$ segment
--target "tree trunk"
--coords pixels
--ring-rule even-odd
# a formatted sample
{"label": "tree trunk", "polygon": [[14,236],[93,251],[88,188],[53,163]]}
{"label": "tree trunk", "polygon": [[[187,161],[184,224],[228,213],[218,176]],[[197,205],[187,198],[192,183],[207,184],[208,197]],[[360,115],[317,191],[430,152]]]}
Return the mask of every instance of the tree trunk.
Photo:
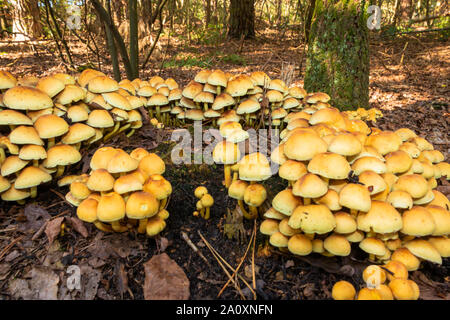
{"label": "tree trunk", "polygon": [[254,25],[255,15],[254,0],[231,0],[230,11],[229,29],[228,34],[230,37],[239,39],[243,36],[246,38],[254,38],[255,34],[255,29]]}
{"label": "tree trunk", "polygon": [[316,4],[316,0],[310,0],[309,3],[308,9],[306,13],[306,16],[304,20],[305,21],[304,28],[304,32],[305,42],[308,43],[311,26],[312,19],[314,12]]}
{"label": "tree trunk", "polygon": [[211,20],[211,0],[205,0],[205,26],[207,29],[209,25]]}
{"label": "tree trunk", "polygon": [[133,80],[139,77],[139,54],[138,25],[137,0],[129,0],[128,8],[130,28],[129,33],[130,34],[129,39],[130,45],[129,49],[130,53],[130,60],[132,76],[133,77],[129,80]]}
{"label": "tree trunk", "polygon": [[329,0],[326,5],[323,0],[317,0],[313,23],[311,27],[307,56],[307,62],[305,80],[305,89],[309,92],[323,91],[329,94],[332,99],[330,103],[341,110],[355,109],[359,107],[365,108],[369,107],[369,45],[367,24],[366,1],[350,0],[345,6],[338,0]]}

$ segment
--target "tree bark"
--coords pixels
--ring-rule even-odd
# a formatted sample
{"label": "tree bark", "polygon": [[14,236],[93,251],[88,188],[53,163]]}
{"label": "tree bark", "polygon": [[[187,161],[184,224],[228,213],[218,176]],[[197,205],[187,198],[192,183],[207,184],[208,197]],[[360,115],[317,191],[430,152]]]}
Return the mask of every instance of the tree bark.
{"label": "tree bark", "polygon": [[314,18],[311,28],[309,39],[305,80],[305,89],[309,92],[323,91],[329,94],[332,99],[330,104],[342,110],[355,109],[359,107],[368,108],[369,104],[369,45],[367,24],[367,3],[363,1],[351,0],[345,5],[337,0],[333,0],[323,3],[327,0],[317,0]]}
{"label": "tree bark", "polygon": [[211,0],[205,0],[205,26],[207,29],[209,25],[211,20]]}
{"label": "tree bark", "polygon": [[229,28],[228,35],[233,38],[237,38],[240,39],[243,35],[246,39],[255,37],[255,28],[254,24],[255,16],[254,0],[231,0],[230,7],[230,13]]}
{"label": "tree bark", "polygon": [[139,77],[139,51],[138,28],[138,21],[137,4],[137,0],[129,0],[128,8],[129,14],[130,31],[129,32],[130,36],[129,41],[130,45],[129,49],[130,53],[131,75],[132,76],[130,80],[133,80]]}

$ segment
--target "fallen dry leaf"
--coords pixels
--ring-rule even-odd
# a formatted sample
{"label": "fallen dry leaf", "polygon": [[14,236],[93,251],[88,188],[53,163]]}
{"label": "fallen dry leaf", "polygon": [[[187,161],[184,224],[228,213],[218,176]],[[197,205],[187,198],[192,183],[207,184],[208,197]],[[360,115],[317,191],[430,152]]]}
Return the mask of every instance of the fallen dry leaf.
{"label": "fallen dry leaf", "polygon": [[83,222],[77,218],[75,217],[69,217],[68,221],[69,220],[74,230],[78,232],[80,234],[85,238],[87,238],[89,234]]}
{"label": "fallen dry leaf", "polygon": [[58,284],[60,281],[59,276],[49,268],[41,266],[35,266],[28,274],[27,278],[31,278],[30,280],[20,279],[15,279],[10,281],[9,288],[11,295],[15,298],[21,298],[25,300],[57,300]]}
{"label": "fallen dry leaf", "polygon": [[128,283],[128,279],[124,264],[118,261],[115,267],[115,274],[117,275],[118,287],[121,297],[122,300],[123,298],[123,294],[129,290]]}
{"label": "fallen dry leaf", "polygon": [[64,219],[64,217],[60,217],[53,220],[49,221],[48,222],[45,229],[45,234],[46,234],[49,241],[49,246],[51,246],[53,242],[59,234],[61,230],[61,225]]}
{"label": "fallen dry leaf", "polygon": [[24,210],[24,214],[26,218],[26,222],[19,226],[19,230],[25,232],[29,233],[33,233],[39,230],[42,225],[51,218],[51,215],[42,207],[35,204],[28,204]]}
{"label": "fallen dry leaf", "polygon": [[189,286],[189,280],[184,272],[166,253],[161,253],[163,254],[153,256],[149,261],[144,264],[145,270],[144,297],[147,300],[188,300],[190,295]]}

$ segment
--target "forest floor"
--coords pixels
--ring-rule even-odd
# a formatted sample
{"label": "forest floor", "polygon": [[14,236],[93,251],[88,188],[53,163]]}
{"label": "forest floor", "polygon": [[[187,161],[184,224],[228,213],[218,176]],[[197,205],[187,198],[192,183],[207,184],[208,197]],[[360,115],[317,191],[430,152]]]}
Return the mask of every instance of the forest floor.
{"label": "forest floor", "polygon": [[[131,233],[107,235],[74,219],[76,209],[67,203],[63,195],[69,190],[59,189],[55,184],[41,189],[36,201],[24,207],[0,201],[0,299],[26,299],[41,297],[67,299],[143,299],[146,273],[143,264],[155,255],[165,251],[184,271],[190,282],[190,299],[215,299],[228,278],[198,234],[198,230],[233,268],[239,264],[248,246],[254,226],[253,222],[244,221],[243,242],[228,239],[223,233],[227,209],[234,210],[236,203],[227,197],[222,183],[222,170],[214,166],[199,165],[177,166],[170,162],[170,131],[158,132],[146,125],[130,139],[120,135],[109,144],[128,150],[139,146],[156,152],[163,157],[167,165],[165,176],[173,185],[173,193],[168,208],[170,215],[166,228],[160,237],[153,239]],[[450,44],[434,38],[409,36],[391,40],[372,39],[371,44],[370,105],[381,109],[385,115],[374,126],[392,130],[402,127],[409,127],[431,142],[449,158],[450,87]],[[303,50],[296,40],[280,36],[274,31],[268,30],[251,41],[228,41],[217,46],[189,45],[171,39],[171,48],[163,47],[157,58],[152,60],[140,78],[146,78],[158,74],[165,78],[173,77],[183,86],[203,67],[218,68],[232,72],[266,71],[271,77],[279,77],[288,64],[294,66],[296,74],[287,80],[302,84],[305,63],[299,68]],[[267,254],[263,249],[266,239],[257,232],[254,264],[258,299],[330,299],[332,285],[339,280],[348,280],[358,288],[364,286],[360,271],[368,264],[364,254],[355,247],[350,258],[327,258],[313,255],[301,259],[273,252]],[[0,69],[5,68],[17,76],[32,75],[40,76],[66,70],[44,46],[51,47],[49,43],[36,43],[34,49],[29,46],[0,42]],[[441,266],[423,262],[422,270],[411,273],[411,278],[420,285],[422,299],[450,299],[450,260],[445,258]],[[216,200],[209,221],[192,216],[196,201],[192,191],[199,185],[205,185]],[[82,273],[82,290],[69,291],[67,287],[67,268],[70,264],[80,266]],[[242,283],[239,291],[231,283],[219,298],[224,299],[252,299],[252,293]],[[87,54],[83,44],[71,41],[75,64],[82,64],[95,59]],[[252,280],[252,248],[239,271],[250,284]],[[71,172],[86,171],[93,149],[84,152],[83,159]],[[271,178],[263,184],[274,194],[283,187],[279,179]],[[209,262],[201,259],[182,238],[181,232],[185,232]],[[441,178],[439,187],[448,197],[449,183]],[[66,227],[63,235],[53,232],[60,229],[61,222]],[[102,70],[111,74],[111,69],[106,67]]]}

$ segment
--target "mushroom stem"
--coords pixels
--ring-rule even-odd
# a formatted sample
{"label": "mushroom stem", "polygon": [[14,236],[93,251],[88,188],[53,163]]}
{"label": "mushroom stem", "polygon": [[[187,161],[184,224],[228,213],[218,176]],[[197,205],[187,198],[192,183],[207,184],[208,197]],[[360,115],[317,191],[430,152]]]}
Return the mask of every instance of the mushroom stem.
{"label": "mushroom stem", "polygon": [[206,220],[208,220],[210,217],[210,207],[206,207],[204,218]]}
{"label": "mushroom stem", "polygon": [[200,215],[204,220],[205,218],[205,208],[202,208],[200,211]]}
{"label": "mushroom stem", "polygon": [[166,198],[162,200],[161,201],[159,210],[161,210],[165,209],[165,207],[167,203],[167,198]]}
{"label": "mushroom stem", "polygon": [[104,135],[103,141],[105,142],[110,138],[115,135],[115,134],[118,130],[120,126],[120,121],[116,121],[115,124],[115,125],[112,131],[105,136]]}
{"label": "mushroom stem", "polygon": [[126,135],[129,139],[135,132],[135,129],[131,129]]}
{"label": "mushroom stem", "polygon": [[217,95],[220,95],[221,93],[221,87],[219,84],[216,88]]}
{"label": "mushroom stem", "polygon": [[351,216],[356,219],[358,214],[358,210],[352,209],[349,211],[351,212]]}
{"label": "mushroom stem", "polygon": [[79,142],[73,145],[75,149],[79,151],[81,147],[81,142]]}
{"label": "mushroom stem", "polygon": [[129,123],[123,126],[118,130],[117,134],[119,134],[128,129],[131,127],[131,123]]}
{"label": "mushroom stem", "polygon": [[238,200],[238,204],[244,216],[249,216],[249,214],[246,209],[245,210],[244,204],[242,200]]}
{"label": "mushroom stem", "polygon": [[37,186],[33,187],[30,189],[30,194],[31,198],[36,198],[37,194]]}
{"label": "mushroom stem", "polygon": [[304,205],[310,205],[311,203],[311,198],[304,198],[303,203],[304,201]]}
{"label": "mushroom stem", "polygon": [[14,125],[11,125],[13,124],[9,125],[10,130],[12,131],[18,126]]}
{"label": "mushroom stem", "polygon": [[138,233],[143,234],[147,233],[146,232],[146,228],[148,220],[146,217],[145,219],[141,219],[139,220]]}
{"label": "mushroom stem", "polygon": [[224,169],[225,185],[227,189],[228,189],[231,184],[232,181],[231,176],[231,165],[227,164],[224,165]]}
{"label": "mushroom stem", "polygon": [[54,146],[55,144],[55,138],[49,138],[47,148],[47,150]]}
{"label": "mushroom stem", "polygon": [[18,200],[17,203],[21,205],[24,205],[26,203],[25,200]]}
{"label": "mushroom stem", "polygon": [[60,167],[59,165],[56,173],[55,178],[57,178],[63,175],[65,168],[65,167],[60,165]]}
{"label": "mushroom stem", "polygon": [[248,211],[247,216],[244,212],[244,217],[249,220],[253,220],[257,218],[258,216],[258,212],[257,207],[251,206],[249,204],[249,213]]}
{"label": "mushroom stem", "polygon": [[38,167],[39,165],[39,161],[35,159],[33,161],[33,165],[34,167]]}
{"label": "mushroom stem", "polygon": [[157,105],[156,108],[156,117],[158,121],[161,121],[161,114],[160,110],[161,112],[160,106]]}
{"label": "mushroom stem", "polygon": [[4,149],[0,147],[0,163],[1,165],[4,161],[6,157]]}
{"label": "mushroom stem", "polygon": [[204,102],[204,110],[205,112],[208,111],[208,103]]}
{"label": "mushroom stem", "polygon": [[97,220],[97,221],[94,222],[95,227],[100,230],[104,232],[113,232],[112,228],[110,226],[103,223]]}
{"label": "mushroom stem", "polygon": [[147,107],[149,117],[150,119],[153,118],[153,109],[149,107],[148,109]]}
{"label": "mushroom stem", "polygon": [[314,233],[305,233],[305,237],[306,237],[311,240],[313,240],[315,235]]}
{"label": "mushroom stem", "polygon": [[121,225],[119,221],[115,221],[111,223],[112,228],[115,232],[119,232],[120,233],[128,231],[128,228],[124,226]]}

